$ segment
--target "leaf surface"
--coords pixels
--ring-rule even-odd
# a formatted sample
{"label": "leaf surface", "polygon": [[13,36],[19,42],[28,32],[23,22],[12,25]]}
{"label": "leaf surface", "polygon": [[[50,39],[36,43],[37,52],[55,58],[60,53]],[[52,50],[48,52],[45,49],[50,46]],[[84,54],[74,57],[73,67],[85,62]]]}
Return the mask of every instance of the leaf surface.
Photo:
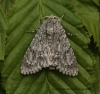
{"label": "leaf surface", "polygon": [[[94,78],[93,73],[91,76],[91,72],[93,71],[94,62],[94,58],[91,53],[87,50],[89,48],[86,48],[88,42],[89,44],[90,40],[86,32],[83,28],[82,22],[81,21],[73,11],[72,7],[70,2],[66,0],[39,0],[17,0],[14,5],[10,14],[9,19],[9,28],[7,32],[8,37],[7,41],[6,50],[6,56],[5,61],[2,68],[3,82],[3,86],[8,94],[35,94],[33,93],[40,94],[88,94],[92,94],[92,86],[94,82]],[[23,58],[24,55],[33,38],[34,38],[35,33],[33,34],[26,33],[26,31],[30,31],[35,30],[40,26],[40,18],[45,16],[54,15],[58,17],[60,17],[64,14],[62,13],[66,13],[62,21],[62,25],[66,31],[67,32],[77,34],[77,36],[73,37],[68,36],[68,38],[73,49],[78,62],[79,68],[79,75],[75,77],[73,77],[67,76],[63,74],[56,70],[50,70],[47,68],[37,73],[30,75],[25,75],[25,76],[20,73],[20,69]],[[67,9],[67,4],[69,5]]]}
{"label": "leaf surface", "polygon": [[[100,21],[99,16],[99,10],[98,6],[97,6],[91,1],[87,2],[87,1],[82,2],[79,0],[77,0],[75,3],[76,12],[81,19],[82,19],[83,25],[84,25],[86,29],[89,33],[90,36],[93,36],[94,40],[94,41],[96,44],[96,45],[99,49],[100,52],[100,24],[99,19]],[[93,0],[95,3],[99,5],[99,1],[97,0]]]}
{"label": "leaf surface", "polygon": [[5,42],[6,34],[7,26],[7,22],[3,12],[0,6],[0,60],[4,60],[4,56],[5,48]]}

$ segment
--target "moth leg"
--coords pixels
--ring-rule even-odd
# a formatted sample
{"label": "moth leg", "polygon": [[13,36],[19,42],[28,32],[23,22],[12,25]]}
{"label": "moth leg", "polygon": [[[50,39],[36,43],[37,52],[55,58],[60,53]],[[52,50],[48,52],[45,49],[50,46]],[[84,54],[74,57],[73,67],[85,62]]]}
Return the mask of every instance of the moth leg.
{"label": "moth leg", "polygon": [[68,34],[66,35],[72,36],[76,36],[77,34],[66,33]]}
{"label": "moth leg", "polygon": [[39,28],[33,31],[25,31],[28,33],[33,33],[37,31],[38,31]]}
{"label": "moth leg", "polygon": [[25,31],[28,33],[34,33],[36,31]]}

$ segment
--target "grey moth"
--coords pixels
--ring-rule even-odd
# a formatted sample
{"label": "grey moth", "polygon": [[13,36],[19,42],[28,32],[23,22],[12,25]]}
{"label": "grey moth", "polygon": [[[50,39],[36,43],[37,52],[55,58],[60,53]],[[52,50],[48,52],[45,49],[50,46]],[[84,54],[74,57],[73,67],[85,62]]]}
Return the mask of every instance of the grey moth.
{"label": "grey moth", "polygon": [[[46,16],[47,19],[43,21],[43,22],[39,28],[38,27],[37,32],[30,45],[27,50],[25,55],[24,56],[23,61],[21,67],[21,73],[25,75],[28,74],[32,74],[37,72],[43,68],[49,67],[49,68],[53,66],[54,67],[58,70],[64,74],[71,76],[75,76],[78,75],[78,66],[75,55],[74,54],[73,49],[72,49],[68,40],[68,38],[66,34],[73,36],[75,35],[65,32],[65,31],[60,23],[64,15],[60,18],[59,18],[55,16],[51,15],[52,16]],[[33,32],[35,31],[30,31]]]}

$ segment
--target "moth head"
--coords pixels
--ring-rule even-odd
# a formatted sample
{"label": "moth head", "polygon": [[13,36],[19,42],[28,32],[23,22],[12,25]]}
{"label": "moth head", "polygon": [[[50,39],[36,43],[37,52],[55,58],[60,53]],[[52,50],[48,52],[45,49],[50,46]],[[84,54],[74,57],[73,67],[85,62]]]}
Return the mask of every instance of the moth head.
{"label": "moth head", "polygon": [[58,17],[51,15],[49,16],[48,17],[48,18],[53,19]]}

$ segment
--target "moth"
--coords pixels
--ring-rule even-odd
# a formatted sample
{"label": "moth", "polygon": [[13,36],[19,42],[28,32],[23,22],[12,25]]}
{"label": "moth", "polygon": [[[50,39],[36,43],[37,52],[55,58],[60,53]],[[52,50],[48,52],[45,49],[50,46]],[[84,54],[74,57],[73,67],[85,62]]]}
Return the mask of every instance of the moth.
{"label": "moth", "polygon": [[[71,76],[75,76],[78,75],[78,66],[76,58],[68,40],[68,38],[66,34],[73,36],[76,34],[74,34],[66,33],[61,24],[62,23],[60,23],[64,15],[60,18],[59,18],[55,16],[51,15],[52,16],[46,16],[47,19],[43,21],[43,22],[39,28],[38,27],[37,32],[30,45],[27,50],[25,55],[24,56],[23,62],[21,68],[21,73],[25,75],[28,74],[32,74],[37,72],[43,68],[49,67],[49,68],[53,66],[54,67],[58,70],[64,74]],[[35,31],[30,31],[33,32]]]}

